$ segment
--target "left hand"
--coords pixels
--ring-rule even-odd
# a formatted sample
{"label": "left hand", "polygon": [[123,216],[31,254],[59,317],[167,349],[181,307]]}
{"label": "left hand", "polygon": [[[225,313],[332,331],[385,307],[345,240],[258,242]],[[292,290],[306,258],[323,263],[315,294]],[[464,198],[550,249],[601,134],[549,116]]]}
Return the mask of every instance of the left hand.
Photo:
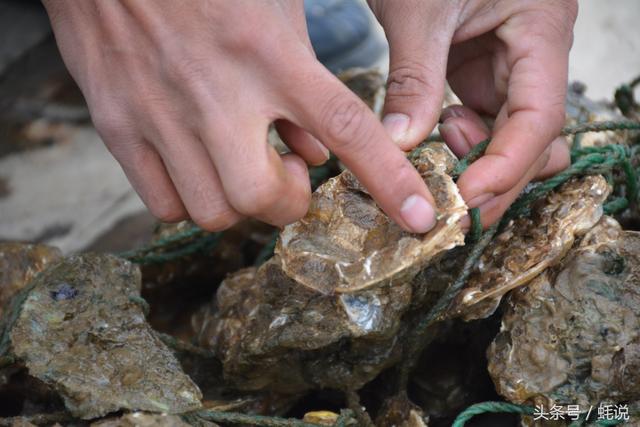
{"label": "left hand", "polygon": [[[577,0],[545,0],[533,1],[493,0],[404,0],[400,2],[369,0],[370,6],[385,30],[390,46],[390,68],[383,123],[396,143],[405,150],[414,147],[430,133],[439,119],[446,79],[465,105],[477,113],[492,115],[496,120],[492,133],[492,141],[483,157],[472,164],[457,182],[469,207],[480,207],[484,226],[498,220],[528,182],[541,174],[552,174],[567,166],[569,161],[567,146],[556,142],[565,121],[565,99],[567,87],[568,55],[573,39],[573,27],[577,14]],[[463,155],[486,133],[471,110],[458,108],[448,111],[440,132],[456,154]]]}

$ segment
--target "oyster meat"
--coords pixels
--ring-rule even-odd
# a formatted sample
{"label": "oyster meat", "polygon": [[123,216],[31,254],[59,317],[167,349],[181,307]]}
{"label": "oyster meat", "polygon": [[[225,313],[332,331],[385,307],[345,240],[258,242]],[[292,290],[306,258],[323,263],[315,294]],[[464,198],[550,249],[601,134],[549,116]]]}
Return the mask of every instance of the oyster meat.
{"label": "oyster meat", "polygon": [[572,246],[576,238],[584,234],[596,224],[603,214],[603,204],[610,192],[610,188],[603,176],[596,175],[573,179],[534,204],[531,215],[513,220],[488,246],[485,250],[463,290],[457,295],[449,311],[450,316],[460,316],[467,320],[485,318],[493,313],[506,293],[529,282],[548,268],[558,263]]}
{"label": "oyster meat", "polygon": [[600,402],[634,402],[640,400],[640,272],[640,232],[622,231],[613,219],[605,217],[567,256],[561,264],[544,272],[527,286],[519,289],[510,295],[502,324],[502,329],[488,350],[489,370],[499,393],[510,401],[518,403],[596,405]]}
{"label": "oyster meat", "polygon": [[35,278],[32,288],[10,333],[13,351],[27,366],[30,374],[50,385],[60,393],[68,409],[77,417],[90,419],[123,409],[178,413],[200,407],[200,390],[182,370],[174,355],[160,340],[146,322],[143,312],[137,301],[140,289],[140,273],[136,266],[115,256],[86,254],[67,258],[50,267]]}
{"label": "oyster meat", "polygon": [[348,171],[321,186],[314,194],[309,213],[301,220],[285,228],[281,234],[275,256],[259,268],[245,269],[227,278],[218,289],[216,304],[196,325],[201,344],[213,348],[222,360],[225,378],[240,389],[255,390],[267,388],[285,393],[293,393],[314,388],[357,389],[372,379],[382,370],[399,359],[402,344],[398,336],[402,315],[412,306],[419,303],[411,295],[431,296],[430,292],[414,289],[418,286],[429,287],[429,280],[411,281],[417,272],[449,248],[463,244],[463,235],[457,222],[467,210],[452,180],[446,173],[453,166],[455,158],[443,144],[436,143],[427,145],[414,163],[427,182],[436,200],[440,216],[437,228],[425,235],[413,235],[403,231],[389,220]]}

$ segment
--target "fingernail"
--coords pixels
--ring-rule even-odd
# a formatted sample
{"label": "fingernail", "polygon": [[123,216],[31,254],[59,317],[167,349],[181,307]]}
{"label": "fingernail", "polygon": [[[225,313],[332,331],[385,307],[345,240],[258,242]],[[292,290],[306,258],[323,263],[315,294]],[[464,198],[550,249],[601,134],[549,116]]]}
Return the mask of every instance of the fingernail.
{"label": "fingernail", "polygon": [[488,201],[495,197],[495,193],[485,193],[475,197],[467,203],[468,208],[473,208],[478,207],[484,204]]}
{"label": "fingernail", "polygon": [[318,147],[321,151],[325,157],[326,160],[329,160],[330,156],[330,152],[329,151],[320,141],[316,139],[314,142],[316,143]]}
{"label": "fingernail", "polygon": [[436,223],[436,216],[433,208],[424,197],[417,195],[410,195],[403,203],[401,207],[400,213],[403,219],[413,232],[418,233],[425,233],[433,228]]}
{"label": "fingernail", "polygon": [[471,146],[458,126],[452,123],[447,123],[445,120],[445,123],[439,125],[438,130],[442,137],[457,156],[464,156],[471,150]]}
{"label": "fingernail", "polygon": [[447,120],[448,118],[457,117],[464,117],[464,116],[460,110],[459,111],[460,106],[451,106],[449,107],[444,109],[441,115],[440,120],[443,122]]}
{"label": "fingernail", "polygon": [[409,127],[410,118],[407,115],[399,113],[392,113],[385,115],[382,121],[383,125],[394,142],[397,143],[404,141]]}

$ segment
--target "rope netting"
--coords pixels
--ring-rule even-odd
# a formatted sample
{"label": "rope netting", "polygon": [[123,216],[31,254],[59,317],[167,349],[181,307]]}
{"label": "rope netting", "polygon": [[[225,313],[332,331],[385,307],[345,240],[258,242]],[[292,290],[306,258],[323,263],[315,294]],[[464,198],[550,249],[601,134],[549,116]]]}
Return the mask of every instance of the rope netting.
{"label": "rope netting", "polygon": [[[535,184],[515,201],[499,222],[483,231],[481,223],[480,212],[477,208],[469,211],[472,224],[469,236],[472,247],[457,277],[434,305],[419,321],[408,340],[403,359],[399,366],[398,393],[405,392],[410,374],[426,344],[429,326],[441,319],[452,301],[465,284],[484,250],[501,228],[511,219],[528,214],[531,204],[543,197],[573,177],[594,174],[612,175],[615,171],[624,175],[622,196],[619,192],[605,206],[605,213],[617,213],[638,201],[638,175],[631,162],[634,148],[619,144],[582,148],[579,143],[574,145],[571,152],[572,164],[565,170],[553,177]],[[145,247],[118,254],[122,257],[139,264],[165,263],[198,254],[210,253],[222,238],[223,232],[209,233],[194,225],[174,234],[160,238]],[[300,420],[222,411],[201,410],[181,415],[185,421],[194,425],[205,421],[236,425],[275,427],[312,427],[316,425]],[[476,415],[487,413],[510,413],[524,415],[533,415],[534,407],[503,402],[483,402],[469,407],[456,418],[452,427],[463,427],[467,421]],[[640,122],[627,120],[585,123],[563,128],[563,135],[575,135],[591,132],[640,130]],[[19,313],[21,304],[30,290],[26,288],[15,300],[14,309],[3,327],[0,339],[0,364],[11,364],[14,360],[10,352],[9,333]],[[359,405],[353,408],[341,411],[333,427],[361,425],[364,419],[370,422],[367,412],[361,413]],[[474,147],[457,165],[453,173],[454,178],[459,176],[484,153],[491,140],[485,140]],[[207,357],[216,357],[208,351],[163,335],[162,340],[175,350],[191,352]],[[259,257],[258,264],[272,255],[273,246],[266,245]],[[358,402],[357,392],[348,392],[349,400]],[[423,145],[414,150],[410,156],[418,155]],[[328,173],[317,173],[319,179],[326,179]],[[585,420],[574,426],[585,425]],[[619,424],[599,424],[590,425],[614,425]]]}

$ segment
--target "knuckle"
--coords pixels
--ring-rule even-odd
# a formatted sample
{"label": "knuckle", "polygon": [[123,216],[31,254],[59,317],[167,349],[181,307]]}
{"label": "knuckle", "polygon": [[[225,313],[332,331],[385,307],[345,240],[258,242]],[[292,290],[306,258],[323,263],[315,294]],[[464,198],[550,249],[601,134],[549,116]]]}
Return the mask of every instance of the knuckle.
{"label": "knuckle", "polygon": [[226,230],[235,224],[238,220],[238,215],[228,209],[212,215],[204,215],[200,214],[192,215],[192,220],[203,229],[211,232]]}
{"label": "knuckle", "polygon": [[152,202],[148,203],[148,207],[153,216],[161,222],[172,223],[178,222],[182,220],[187,219],[185,213],[181,206],[177,206],[176,204],[159,202]]}
{"label": "knuckle", "polygon": [[243,24],[237,25],[225,32],[219,42],[223,48],[236,54],[248,54],[252,55],[259,54],[264,54],[273,50],[273,47],[278,45],[271,43],[278,29],[270,28],[270,31],[263,31],[257,32],[255,28],[265,28],[264,16],[257,13],[247,13],[238,18]]}
{"label": "knuckle", "polygon": [[366,132],[366,107],[359,100],[353,99],[346,99],[342,96],[332,98],[328,103],[322,115],[321,124],[323,132],[333,143],[344,147],[355,148],[352,146],[362,140],[363,132]]}
{"label": "knuckle", "polygon": [[433,67],[418,61],[406,61],[394,65],[389,74],[387,82],[387,97],[400,97],[404,98],[419,97],[435,94],[437,91],[436,87],[430,82],[430,76],[442,74]]}
{"label": "knuckle", "polygon": [[272,210],[284,194],[284,189],[281,181],[276,178],[274,174],[266,173],[268,174],[254,174],[253,176],[259,178],[249,183],[244,187],[247,189],[235,195],[233,204],[235,209],[242,214],[254,217],[260,216]]}

